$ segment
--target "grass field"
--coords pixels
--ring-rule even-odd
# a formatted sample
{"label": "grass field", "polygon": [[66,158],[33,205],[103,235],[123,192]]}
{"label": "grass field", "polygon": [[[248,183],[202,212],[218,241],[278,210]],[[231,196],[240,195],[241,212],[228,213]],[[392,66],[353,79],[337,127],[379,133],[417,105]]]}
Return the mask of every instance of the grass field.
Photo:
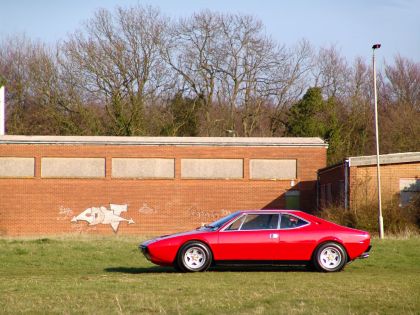
{"label": "grass field", "polygon": [[32,313],[89,314],[302,314],[420,314],[420,238],[374,240],[370,259],[356,261],[345,268],[344,272],[328,274],[307,271],[302,268],[283,267],[243,270],[223,268],[197,274],[179,274],[168,268],[156,267],[144,259],[137,249],[139,239],[118,237],[101,238],[69,237],[35,240],[20,240],[0,239],[0,314]]}

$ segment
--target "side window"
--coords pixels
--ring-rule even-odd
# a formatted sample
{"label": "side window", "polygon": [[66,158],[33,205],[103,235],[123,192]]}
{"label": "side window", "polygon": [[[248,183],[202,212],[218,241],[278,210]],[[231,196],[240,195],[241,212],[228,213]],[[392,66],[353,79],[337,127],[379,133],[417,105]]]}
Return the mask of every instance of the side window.
{"label": "side window", "polygon": [[288,229],[295,228],[306,225],[309,223],[295,216],[288,214],[282,214],[281,219],[280,228],[283,229]]}
{"label": "side window", "polygon": [[241,230],[258,230],[273,229],[277,229],[279,215],[277,214],[248,214],[241,228]]}
{"label": "side window", "polygon": [[238,230],[240,227],[246,216],[241,216],[241,217],[234,221],[226,230]]}

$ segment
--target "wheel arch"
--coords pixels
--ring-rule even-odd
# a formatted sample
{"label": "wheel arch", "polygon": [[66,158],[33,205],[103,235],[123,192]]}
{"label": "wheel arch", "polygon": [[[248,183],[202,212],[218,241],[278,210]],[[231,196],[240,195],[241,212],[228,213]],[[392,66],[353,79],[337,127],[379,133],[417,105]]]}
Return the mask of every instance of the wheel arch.
{"label": "wheel arch", "polygon": [[327,243],[336,243],[340,245],[344,250],[346,255],[346,262],[347,264],[350,260],[351,261],[348,251],[343,241],[335,237],[331,237],[329,238],[324,238],[318,242],[318,243],[313,250],[311,256],[311,262],[313,259],[315,254],[319,248],[323,245]]}
{"label": "wheel arch", "polygon": [[173,263],[175,263],[177,262],[177,258],[180,251],[186,244],[191,243],[198,242],[203,244],[206,245],[210,252],[213,258],[213,262],[214,260],[214,254],[212,248],[207,240],[200,239],[196,238],[198,239],[190,239],[186,240],[180,244],[176,252]]}

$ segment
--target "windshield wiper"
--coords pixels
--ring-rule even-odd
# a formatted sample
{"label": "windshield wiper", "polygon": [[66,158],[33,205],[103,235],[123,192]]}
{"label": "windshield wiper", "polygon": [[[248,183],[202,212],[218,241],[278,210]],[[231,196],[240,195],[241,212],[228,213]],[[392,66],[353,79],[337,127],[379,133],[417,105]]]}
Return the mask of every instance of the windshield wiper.
{"label": "windshield wiper", "polygon": [[205,224],[201,226],[196,228],[196,230],[208,229],[215,230],[219,227],[207,224]]}
{"label": "windshield wiper", "polygon": [[206,224],[202,226],[204,228],[214,230],[218,229],[218,226],[214,226],[209,224]]}
{"label": "windshield wiper", "polygon": [[208,229],[212,229],[217,228],[211,225],[205,224],[201,226],[196,229],[197,230],[204,229],[204,228]]}

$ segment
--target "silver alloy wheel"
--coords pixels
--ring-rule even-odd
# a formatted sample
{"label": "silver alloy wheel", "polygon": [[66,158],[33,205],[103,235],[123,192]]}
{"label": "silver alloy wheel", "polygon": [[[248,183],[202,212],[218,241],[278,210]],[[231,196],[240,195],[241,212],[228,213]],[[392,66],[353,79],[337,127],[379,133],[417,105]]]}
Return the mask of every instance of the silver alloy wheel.
{"label": "silver alloy wheel", "polygon": [[336,248],[331,246],[324,248],[319,255],[319,261],[323,268],[327,269],[328,270],[333,269],[340,265],[340,264],[342,260],[342,255],[340,251]]}
{"label": "silver alloy wheel", "polygon": [[183,259],[185,265],[192,270],[198,269],[202,267],[206,262],[207,257],[205,252],[202,248],[197,246],[195,246],[188,248],[188,249],[185,253]]}

